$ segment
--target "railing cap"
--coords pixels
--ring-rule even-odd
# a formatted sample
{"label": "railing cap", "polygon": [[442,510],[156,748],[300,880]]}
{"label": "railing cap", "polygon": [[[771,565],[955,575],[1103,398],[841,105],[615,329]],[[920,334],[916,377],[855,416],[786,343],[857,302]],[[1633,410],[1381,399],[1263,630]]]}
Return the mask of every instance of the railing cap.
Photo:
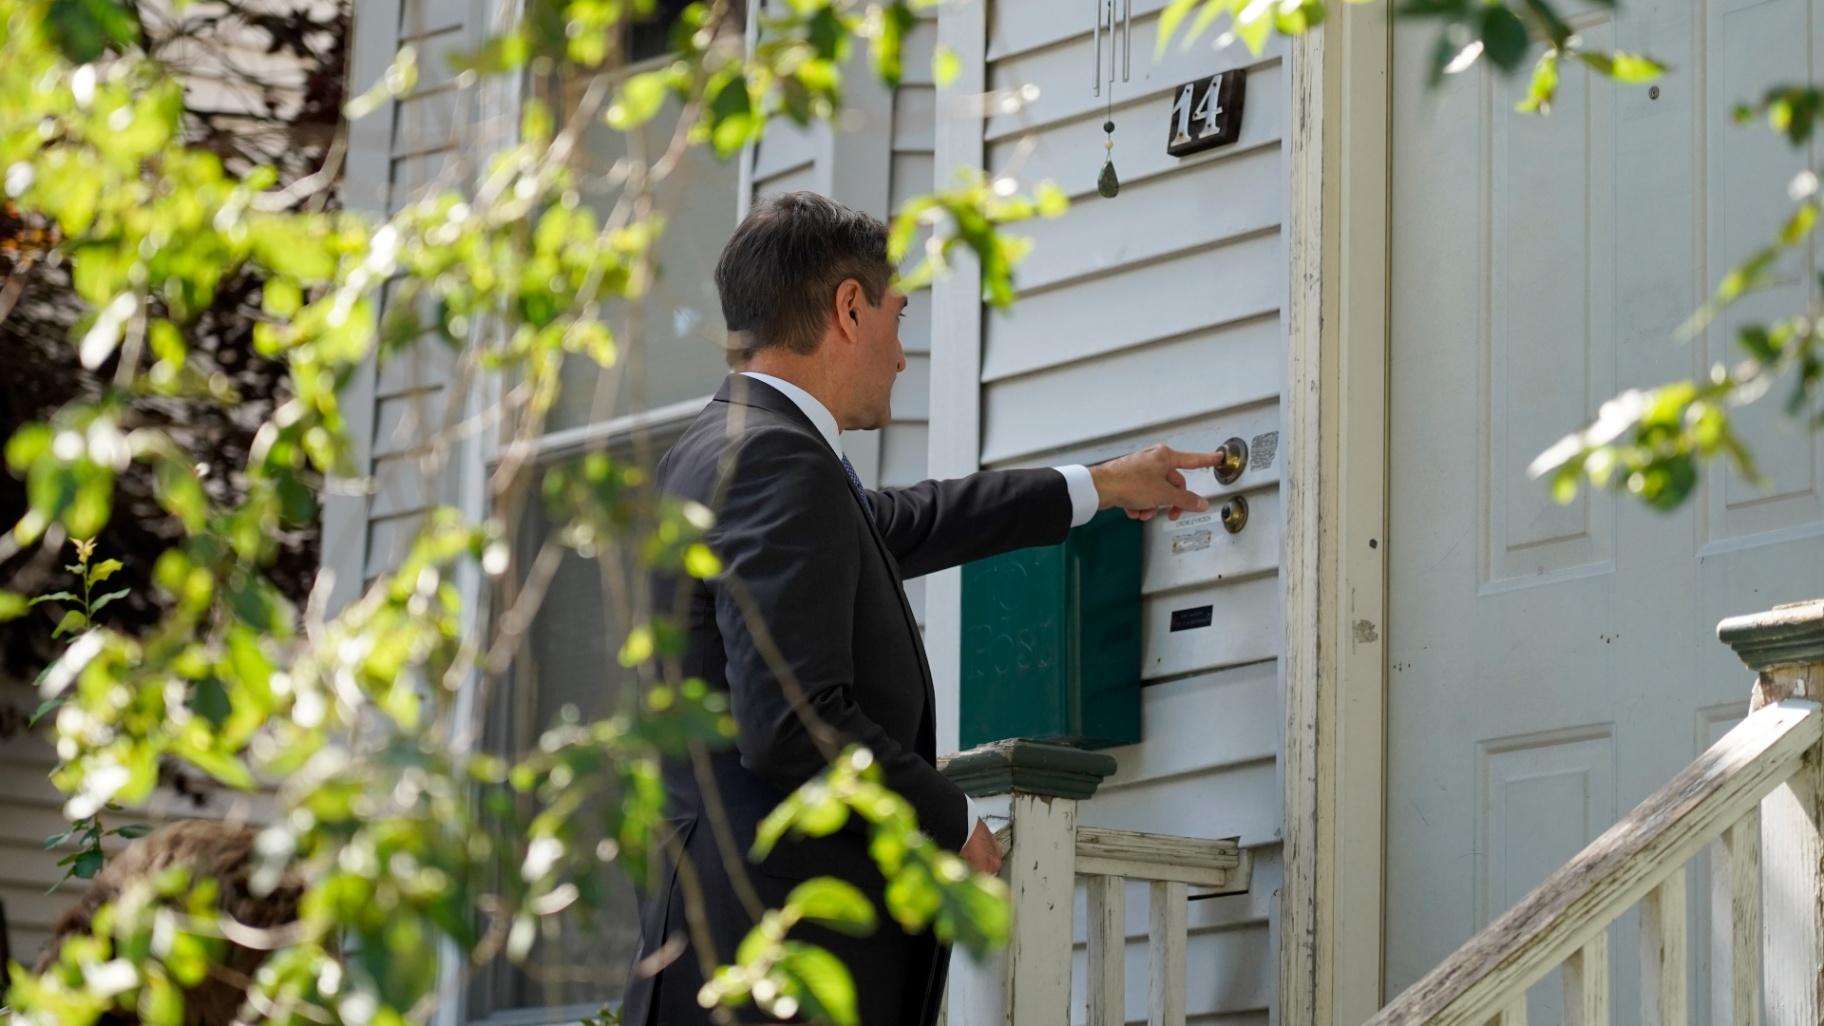
{"label": "railing cap", "polygon": [[1824,663],[1824,599],[1780,605],[1763,612],[1725,619],[1717,626],[1718,639],[1730,646],[1748,667],[1758,672],[1776,666],[1815,663]]}
{"label": "railing cap", "polygon": [[940,760],[940,769],[953,782],[974,798],[1015,792],[1084,801],[1093,796],[1102,779],[1113,773],[1118,763],[1108,754],[1041,742],[1016,739],[996,742],[953,754]]}

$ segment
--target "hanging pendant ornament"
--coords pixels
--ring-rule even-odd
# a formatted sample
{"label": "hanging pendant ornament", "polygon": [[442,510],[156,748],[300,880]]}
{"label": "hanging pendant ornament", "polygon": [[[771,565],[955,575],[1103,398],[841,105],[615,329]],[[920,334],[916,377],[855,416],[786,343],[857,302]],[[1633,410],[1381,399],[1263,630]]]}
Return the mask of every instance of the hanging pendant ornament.
{"label": "hanging pendant ornament", "polygon": [[1108,42],[1108,67],[1105,123],[1105,162],[1098,177],[1098,193],[1105,198],[1114,198],[1119,192],[1119,179],[1112,160],[1114,124],[1112,117],[1112,101],[1118,63],[1121,81],[1128,81],[1131,73],[1131,24],[1132,0],[1118,0],[1123,5],[1117,18],[1116,0],[1096,0],[1096,18],[1093,40],[1095,55],[1095,67],[1093,81],[1095,95],[1103,95],[1102,39],[1106,35]]}
{"label": "hanging pendant ornament", "polygon": [[1098,178],[1098,191],[1104,198],[1114,198],[1119,192],[1119,180],[1112,161],[1113,137],[1114,123],[1110,120],[1105,122],[1103,127],[1107,137],[1105,144],[1106,156],[1104,165]]}

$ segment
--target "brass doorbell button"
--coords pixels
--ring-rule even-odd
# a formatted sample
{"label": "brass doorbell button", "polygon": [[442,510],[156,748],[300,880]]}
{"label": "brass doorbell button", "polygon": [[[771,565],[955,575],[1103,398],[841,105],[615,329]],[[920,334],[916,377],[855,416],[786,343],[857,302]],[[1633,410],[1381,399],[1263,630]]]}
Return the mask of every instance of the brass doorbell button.
{"label": "brass doorbell button", "polygon": [[1230,484],[1237,480],[1246,467],[1248,454],[1247,443],[1239,437],[1232,437],[1223,443],[1216,452],[1222,459],[1214,468],[1217,480],[1222,484]]}
{"label": "brass doorbell button", "polygon": [[1247,525],[1249,511],[1248,502],[1244,496],[1236,495],[1226,500],[1219,513],[1221,522],[1228,533],[1237,534]]}

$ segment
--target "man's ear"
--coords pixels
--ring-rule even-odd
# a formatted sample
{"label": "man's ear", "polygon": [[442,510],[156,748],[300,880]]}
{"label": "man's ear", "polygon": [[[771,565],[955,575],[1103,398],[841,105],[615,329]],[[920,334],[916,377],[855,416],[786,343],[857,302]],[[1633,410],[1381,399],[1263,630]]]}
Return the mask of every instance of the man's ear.
{"label": "man's ear", "polygon": [[858,305],[865,299],[865,293],[860,282],[852,277],[840,282],[835,295],[837,323],[838,329],[848,336],[859,331]]}

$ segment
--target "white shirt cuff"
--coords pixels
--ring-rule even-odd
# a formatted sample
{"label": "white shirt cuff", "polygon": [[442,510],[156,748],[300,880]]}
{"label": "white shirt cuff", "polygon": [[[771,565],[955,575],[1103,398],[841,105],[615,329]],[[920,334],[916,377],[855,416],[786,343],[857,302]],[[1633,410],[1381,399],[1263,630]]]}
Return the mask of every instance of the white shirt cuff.
{"label": "white shirt cuff", "polygon": [[980,817],[977,805],[972,797],[965,795],[967,820],[966,826],[965,839],[973,834],[975,825]]}
{"label": "white shirt cuff", "polygon": [[1099,496],[1089,469],[1082,465],[1068,465],[1054,468],[1064,476],[1072,506],[1072,518],[1070,524],[1073,528],[1087,523],[1098,511],[1100,503]]}

